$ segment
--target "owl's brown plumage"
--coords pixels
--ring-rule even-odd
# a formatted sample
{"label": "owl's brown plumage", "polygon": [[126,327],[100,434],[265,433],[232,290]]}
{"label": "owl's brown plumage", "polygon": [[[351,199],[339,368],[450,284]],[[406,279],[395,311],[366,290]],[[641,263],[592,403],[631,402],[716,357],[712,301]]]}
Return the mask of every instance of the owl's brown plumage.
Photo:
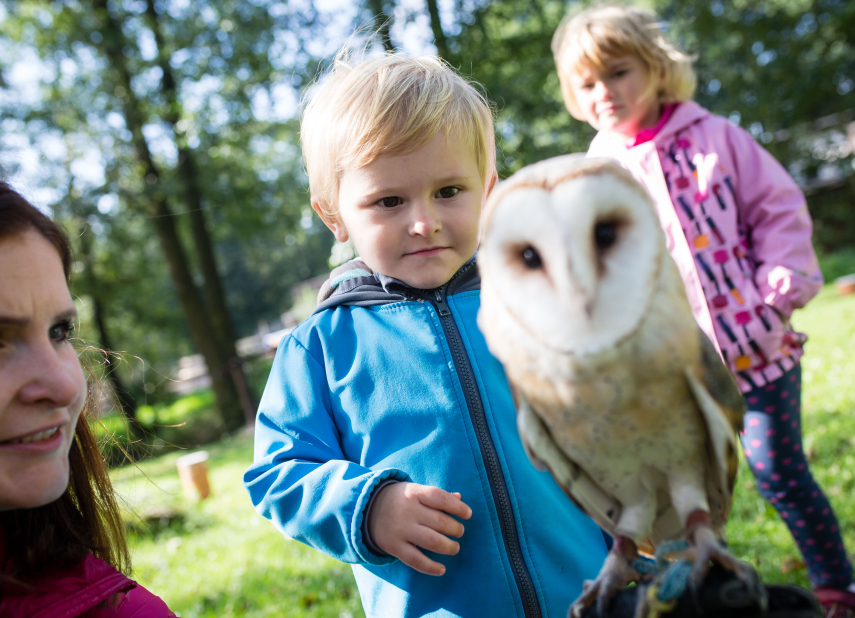
{"label": "owl's brown plumage", "polygon": [[482,242],[478,258],[482,279],[480,324],[491,350],[504,365],[517,402],[520,436],[534,463],[547,467],[574,502],[619,540],[596,583],[581,598],[581,605],[589,604],[598,593],[607,599],[633,575],[627,561],[637,545],[651,549],[664,540],[689,536],[697,551],[696,577],[703,577],[710,557],[744,574],[743,565],[718,548],[731,507],[744,402],[735,382],[710,341],[695,324],[677,268],[668,254],[650,196],[626,171],[611,162],[568,155],[525,167],[495,190],[484,211]]}

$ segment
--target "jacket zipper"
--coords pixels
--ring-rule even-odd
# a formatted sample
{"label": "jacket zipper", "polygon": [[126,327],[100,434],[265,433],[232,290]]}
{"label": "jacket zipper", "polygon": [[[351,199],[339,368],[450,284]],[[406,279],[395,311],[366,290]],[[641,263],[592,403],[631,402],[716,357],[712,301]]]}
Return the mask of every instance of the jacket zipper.
{"label": "jacket zipper", "polygon": [[[498,517],[505,547],[520,595],[526,618],[541,618],[540,607],[531,577],[524,562],[508,490],[499,462],[495,446],[490,434],[483,406],[468,356],[463,345],[459,331],[447,303],[447,289],[456,276],[439,289],[423,292],[426,298],[435,306],[450,346],[457,373],[460,380],[483,459],[485,463],[489,483],[498,512]],[[464,267],[458,275],[469,269]]]}

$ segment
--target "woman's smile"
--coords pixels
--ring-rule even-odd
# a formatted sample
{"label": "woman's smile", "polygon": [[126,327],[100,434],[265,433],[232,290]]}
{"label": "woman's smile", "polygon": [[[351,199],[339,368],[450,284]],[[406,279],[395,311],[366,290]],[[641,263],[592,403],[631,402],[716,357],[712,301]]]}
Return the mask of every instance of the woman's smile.
{"label": "woman's smile", "polygon": [[52,451],[61,446],[63,441],[63,435],[62,428],[68,424],[66,422],[46,429],[41,429],[18,437],[6,440],[0,442],[0,449],[22,452],[43,453]]}

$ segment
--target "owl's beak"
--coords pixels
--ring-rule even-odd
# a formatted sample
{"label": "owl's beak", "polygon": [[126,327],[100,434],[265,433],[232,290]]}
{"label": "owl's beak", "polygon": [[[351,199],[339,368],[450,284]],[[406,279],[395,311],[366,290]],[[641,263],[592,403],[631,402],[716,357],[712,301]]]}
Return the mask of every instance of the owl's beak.
{"label": "owl's beak", "polygon": [[592,315],[592,309],[593,301],[590,301],[590,300],[585,302],[584,307],[585,312],[587,319],[588,317],[589,321]]}

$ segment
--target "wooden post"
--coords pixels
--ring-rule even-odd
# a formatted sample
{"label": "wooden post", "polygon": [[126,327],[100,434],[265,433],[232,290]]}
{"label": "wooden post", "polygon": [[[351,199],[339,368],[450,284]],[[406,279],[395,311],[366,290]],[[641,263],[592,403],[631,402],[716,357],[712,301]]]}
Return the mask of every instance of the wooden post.
{"label": "wooden post", "polygon": [[186,497],[192,499],[197,493],[199,500],[203,500],[210,495],[210,487],[208,479],[206,464],[209,454],[205,451],[199,451],[177,458],[176,463],[184,492]]}

